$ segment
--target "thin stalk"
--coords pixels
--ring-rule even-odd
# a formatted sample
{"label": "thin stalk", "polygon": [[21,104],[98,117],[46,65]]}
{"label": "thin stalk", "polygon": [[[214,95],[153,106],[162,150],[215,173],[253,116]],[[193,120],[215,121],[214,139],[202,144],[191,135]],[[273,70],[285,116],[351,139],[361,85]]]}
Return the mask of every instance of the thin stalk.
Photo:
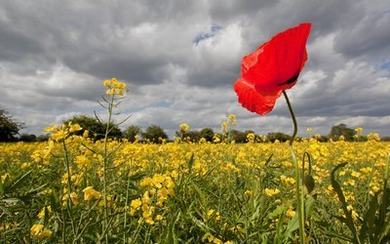
{"label": "thin stalk", "polygon": [[107,202],[107,188],[106,190],[107,184],[107,173],[108,153],[108,142],[107,142],[110,129],[111,120],[112,116],[113,104],[114,100],[114,96],[115,95],[111,96],[111,100],[108,105],[108,119],[105,133],[104,142],[104,153],[103,174],[103,186],[104,206],[104,219],[102,228],[103,234],[104,234],[106,243],[108,243],[108,236],[105,230],[107,226],[108,211]]}
{"label": "thin stalk", "polygon": [[123,238],[123,242],[126,243],[126,237],[127,229],[126,231],[127,221],[127,213],[126,208],[128,204],[129,193],[130,177],[128,177],[126,191],[125,209],[124,214],[124,224],[123,228],[124,228]]}
{"label": "thin stalk", "polygon": [[295,167],[296,192],[297,208],[298,212],[299,224],[299,233],[300,243],[303,244],[305,243],[305,235],[304,224],[305,220],[304,211],[304,193],[302,189],[302,180],[300,176],[300,172],[299,167],[294,150],[293,145],[296,136],[298,131],[298,128],[296,118],[290,102],[286,92],[284,91],[283,90],[283,94],[287,103],[291,118],[292,118],[293,126],[293,133],[291,137],[289,142],[292,159],[293,162]]}
{"label": "thin stalk", "polygon": [[61,208],[62,220],[62,243],[66,243],[65,240],[65,224],[66,226],[65,219],[65,214],[63,208]]}
{"label": "thin stalk", "polygon": [[287,103],[290,114],[293,124],[293,133],[290,139],[289,145],[292,146],[298,131],[298,128],[296,119],[295,114],[293,110],[290,102],[286,92],[284,91],[283,90],[283,94],[285,98],[286,102]]}
{"label": "thin stalk", "polygon": [[88,218],[90,214],[98,204],[99,202],[99,200],[96,200],[94,204],[90,209],[89,208],[85,215],[82,213],[80,218],[79,221],[77,229],[78,235],[76,239],[76,241],[81,238],[84,232],[88,226],[88,225],[92,220],[92,218],[89,218],[89,219],[86,224],[85,224],[83,228],[81,228],[82,224],[83,221]]}
{"label": "thin stalk", "polygon": [[68,193],[67,202],[67,210],[71,223],[71,224],[74,237],[75,239],[77,235],[74,223],[73,218],[71,211],[72,211],[71,199],[70,195],[72,191],[71,177],[70,166],[66,144],[64,139],[62,142],[64,153],[65,160],[65,164],[67,169],[67,184],[68,190],[67,195]]}

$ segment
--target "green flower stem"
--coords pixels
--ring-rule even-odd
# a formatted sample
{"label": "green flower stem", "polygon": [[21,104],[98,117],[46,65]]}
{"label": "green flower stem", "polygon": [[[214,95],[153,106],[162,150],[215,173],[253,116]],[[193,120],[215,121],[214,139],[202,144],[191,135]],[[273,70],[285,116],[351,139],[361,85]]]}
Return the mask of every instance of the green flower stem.
{"label": "green flower stem", "polygon": [[112,95],[110,101],[108,105],[108,119],[105,133],[104,142],[104,150],[103,177],[103,187],[104,207],[104,219],[102,228],[106,243],[108,243],[108,236],[106,231],[105,231],[107,227],[108,209],[107,204],[107,174],[108,152],[108,135],[110,131],[110,127],[112,115],[114,99],[114,95]]}
{"label": "green flower stem", "polygon": [[[67,196],[67,211],[70,219],[73,232],[74,236],[75,239],[77,235],[76,231],[72,214],[72,206],[71,199],[70,195],[72,191],[71,176],[70,168],[70,164],[68,156],[68,153],[65,141],[65,138],[62,142],[63,149],[64,153],[65,163],[67,171],[67,185],[68,189]],[[65,223],[65,218],[64,221]]]}
{"label": "green flower stem", "polygon": [[303,183],[302,182],[302,177],[300,176],[300,172],[299,167],[294,150],[293,145],[296,136],[298,131],[298,128],[296,118],[290,102],[286,92],[284,91],[283,90],[283,94],[287,103],[291,118],[292,118],[294,130],[289,142],[292,159],[293,162],[295,167],[296,192],[296,197],[298,214],[299,222],[299,231],[300,243],[303,244],[305,243],[305,235],[304,224],[305,220],[304,213],[304,193],[302,187]]}
{"label": "green flower stem", "polygon": [[129,173],[127,173],[128,181],[127,179],[126,196],[125,205],[124,218],[124,222],[123,227],[124,231],[123,236],[123,243],[125,244],[126,242],[126,237],[127,229],[126,231],[127,223],[127,213],[126,208],[128,205],[129,194],[130,180]]}

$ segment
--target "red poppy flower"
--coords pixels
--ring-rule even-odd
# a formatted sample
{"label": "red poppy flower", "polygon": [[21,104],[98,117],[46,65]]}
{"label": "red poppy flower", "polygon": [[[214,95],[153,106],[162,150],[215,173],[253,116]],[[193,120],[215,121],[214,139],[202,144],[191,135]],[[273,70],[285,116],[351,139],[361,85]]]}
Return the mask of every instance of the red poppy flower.
{"label": "red poppy flower", "polygon": [[294,86],[301,71],[307,59],[306,44],[310,31],[311,23],[304,23],[279,33],[273,37],[267,42],[262,45],[255,51],[244,57],[243,56],[241,67],[241,77],[237,79],[234,85],[234,89],[242,106],[253,112],[264,115],[272,110],[275,104],[276,100],[284,90],[288,89]]}

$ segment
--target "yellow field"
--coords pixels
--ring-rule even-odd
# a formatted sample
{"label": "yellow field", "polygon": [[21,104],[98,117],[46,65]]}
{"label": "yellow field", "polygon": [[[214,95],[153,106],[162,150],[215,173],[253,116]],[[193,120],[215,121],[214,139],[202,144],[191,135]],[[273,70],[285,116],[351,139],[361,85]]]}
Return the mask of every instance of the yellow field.
{"label": "yellow field", "polygon": [[[81,136],[71,136],[64,140],[53,140],[43,143],[18,143],[0,144],[0,238],[6,242],[68,242],[92,243],[105,240],[111,243],[173,243],[177,242],[198,243],[250,243],[289,242],[296,240],[298,224],[294,196],[295,186],[294,169],[288,143],[210,144],[170,143],[159,145],[110,141],[106,144],[102,141],[94,142]],[[306,194],[306,234],[309,239],[324,243],[342,243],[352,239],[353,232],[337,218],[345,215],[330,181],[331,170],[338,164],[348,162],[346,166],[338,170],[336,174],[344,193],[355,227],[360,230],[366,221],[365,214],[370,204],[370,199],[382,199],[383,187],[390,149],[390,144],[378,141],[374,135],[366,142],[346,142],[342,141],[321,143],[312,138],[293,144],[300,165],[305,152],[309,153],[311,161],[311,174],[315,181],[314,191]],[[388,222],[383,222],[385,236],[389,234]],[[307,157],[305,174],[309,174]],[[68,182],[68,172],[72,175]]]}

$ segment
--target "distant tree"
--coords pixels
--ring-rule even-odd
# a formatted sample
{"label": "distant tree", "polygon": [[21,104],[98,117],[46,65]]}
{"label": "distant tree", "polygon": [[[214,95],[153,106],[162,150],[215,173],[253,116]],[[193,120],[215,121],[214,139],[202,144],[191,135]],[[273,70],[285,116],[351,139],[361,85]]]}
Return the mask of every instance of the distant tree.
{"label": "distant tree", "polygon": [[317,136],[317,140],[320,142],[327,142],[329,139],[327,136],[321,135],[318,137]]}
{"label": "distant tree", "polygon": [[201,138],[200,133],[199,131],[191,130],[193,131],[189,131],[185,133],[185,140],[187,140],[193,142],[199,142],[200,138]]}
{"label": "distant tree", "polygon": [[23,134],[19,137],[19,141],[28,142],[35,142],[37,139],[36,135],[32,134]]}
{"label": "distant tree", "polygon": [[135,141],[137,136],[141,136],[142,134],[142,129],[139,127],[134,125],[130,125],[124,132],[124,136],[128,141],[133,142]]}
{"label": "distant tree", "polygon": [[246,133],[238,130],[234,130],[234,129],[230,131],[230,135],[232,140],[233,140],[237,143],[243,143],[247,142]]}
{"label": "distant tree", "polygon": [[[390,141],[390,136],[385,136],[380,139],[383,141]],[[366,139],[367,139],[367,138],[366,137]]]}
{"label": "distant tree", "polygon": [[161,143],[161,140],[169,138],[162,128],[156,125],[150,125],[142,134],[143,139],[150,141],[148,142],[157,143]]}
{"label": "distant tree", "polygon": [[15,136],[19,134],[19,130],[23,129],[22,128],[22,124],[17,122],[9,115],[7,111],[3,110],[0,109],[0,141],[5,142],[17,140]]}
{"label": "distant tree", "polygon": [[47,134],[43,135],[39,135],[36,139],[38,142],[42,142],[50,140],[49,139],[49,135]]}
{"label": "distant tree", "polygon": [[[106,124],[102,122],[99,122],[96,118],[87,116],[85,115],[77,115],[65,121],[62,123],[67,124],[70,122],[73,124],[79,124],[83,129],[80,131],[76,133],[80,135],[83,134],[85,130],[88,130],[90,139],[99,140],[104,138],[106,131]],[[110,124],[110,131],[108,135],[109,138],[120,138],[122,137],[122,133],[118,126],[114,124]]]}
{"label": "distant tree", "polygon": [[205,141],[211,142],[213,141],[214,133],[214,131],[210,128],[203,128],[200,132],[200,138],[203,138],[207,140]]}
{"label": "distant tree", "polygon": [[340,123],[342,124],[334,125],[331,129],[331,130],[329,134],[329,138],[335,140],[339,139],[340,136],[342,136],[348,141],[352,141],[354,138],[354,136],[356,133],[354,129],[348,128],[346,124]]}
{"label": "distant tree", "polygon": [[271,132],[273,133],[268,133],[267,137],[268,141],[273,142],[275,142],[277,140],[281,142],[284,142],[290,140],[291,136],[288,135],[280,132]]}
{"label": "distant tree", "polygon": [[[367,141],[368,139],[366,135],[362,135],[358,136],[355,140],[361,142]],[[390,141],[389,138],[390,140],[390,137],[384,137],[380,139],[382,140],[381,141]]]}
{"label": "distant tree", "polygon": [[243,132],[247,135],[250,134],[254,134],[256,133],[252,130],[247,130]]}

